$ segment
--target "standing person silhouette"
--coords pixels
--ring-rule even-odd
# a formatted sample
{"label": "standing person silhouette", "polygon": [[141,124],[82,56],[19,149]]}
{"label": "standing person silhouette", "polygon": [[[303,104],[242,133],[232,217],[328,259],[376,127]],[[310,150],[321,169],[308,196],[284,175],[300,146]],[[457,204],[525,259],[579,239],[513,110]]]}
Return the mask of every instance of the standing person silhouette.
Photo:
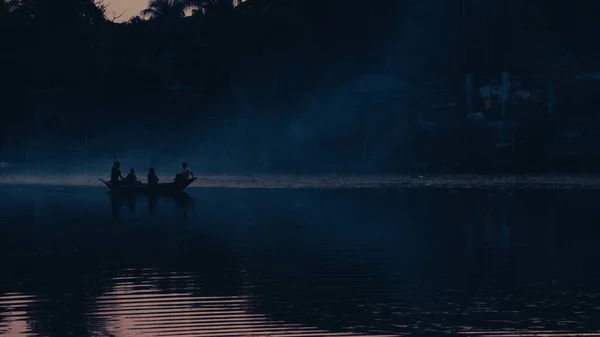
{"label": "standing person silhouette", "polygon": [[121,180],[125,179],[122,175],[121,171],[120,170],[120,162],[118,161],[114,161],[111,171],[111,180],[110,180],[113,184],[117,183]]}
{"label": "standing person silhouette", "polygon": [[154,168],[149,168],[149,171],[147,175],[147,181],[149,186],[152,187],[156,186],[158,184],[159,180]]}

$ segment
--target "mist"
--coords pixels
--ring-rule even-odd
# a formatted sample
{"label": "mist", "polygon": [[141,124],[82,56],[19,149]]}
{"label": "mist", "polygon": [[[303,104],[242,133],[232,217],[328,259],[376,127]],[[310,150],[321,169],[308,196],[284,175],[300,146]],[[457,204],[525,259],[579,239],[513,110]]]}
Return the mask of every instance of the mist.
{"label": "mist", "polygon": [[[486,38],[487,22],[498,20],[496,30],[519,25],[507,19],[507,15],[528,12],[501,0],[491,2],[430,0],[426,1],[385,1],[364,10],[333,3],[319,7],[319,15],[305,16],[300,12],[270,19],[270,27],[255,28],[246,20],[241,28],[268,33],[262,46],[230,45],[241,41],[228,25],[220,38],[233,40],[227,45],[213,39],[206,62],[220,58],[230,66],[190,63],[193,45],[178,41],[169,43],[157,34],[154,49],[167,49],[165,87],[155,86],[154,73],[124,67],[125,61],[135,59],[124,50],[115,68],[109,70],[102,90],[67,90],[59,87],[32,92],[22,101],[8,100],[15,115],[5,127],[2,137],[2,174],[38,174],[107,175],[114,159],[120,160],[124,171],[134,167],[141,177],[152,166],[160,175],[173,176],[185,160],[194,171],[215,174],[338,174],[465,173],[513,170],[514,162],[525,163],[533,148],[512,156],[497,148],[494,131],[464,120],[464,72],[487,68],[495,77],[512,62],[510,56],[488,68],[489,63],[476,61],[487,54],[472,53],[472,46]],[[441,122],[423,120],[423,106],[451,106]],[[140,36],[151,21],[118,25],[129,37]],[[215,84],[208,89],[185,77],[196,67]],[[207,15],[202,24],[211,29],[214,19]],[[127,43],[127,50],[141,48],[139,42]],[[329,25],[333,14],[340,18],[337,25]],[[431,93],[443,90],[443,100]],[[193,18],[186,18],[186,24],[194,24]],[[513,36],[516,31],[509,31],[504,35]]]}

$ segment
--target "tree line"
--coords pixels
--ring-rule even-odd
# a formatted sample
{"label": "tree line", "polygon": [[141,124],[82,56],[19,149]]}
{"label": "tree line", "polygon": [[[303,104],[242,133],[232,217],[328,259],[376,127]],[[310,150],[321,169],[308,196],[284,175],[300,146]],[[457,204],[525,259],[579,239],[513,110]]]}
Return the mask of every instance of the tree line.
{"label": "tree line", "polygon": [[[317,118],[311,119],[293,105],[328,97],[328,90],[370,72],[387,72],[414,84],[432,79],[440,80],[450,87],[462,86],[465,72],[497,76],[503,70],[535,76],[553,74],[569,77],[589,66],[594,54],[577,43],[579,29],[568,23],[574,17],[580,16],[583,29],[593,29],[595,21],[582,9],[564,8],[553,1],[533,0],[523,4],[500,0],[483,3],[477,0],[450,1],[442,0],[405,1],[381,0],[366,5],[346,0],[248,0],[236,6],[232,0],[151,0],[145,10],[126,22],[118,22],[122,13],[111,13],[104,2],[89,0],[0,0],[0,65],[2,69],[0,99],[0,110],[4,112],[0,130],[27,129],[35,119],[34,111],[44,110],[50,103],[72,111],[79,124],[99,126],[103,123],[123,125],[129,135],[136,124],[153,136],[157,132],[142,123],[150,123],[149,115],[164,116],[168,121],[155,119],[153,123],[164,132],[175,133],[187,113],[201,114],[213,104],[220,105],[217,118],[229,119],[232,110],[244,110],[222,99],[236,96],[235,91],[242,88],[248,113],[256,121],[247,123],[248,135],[241,135],[243,120],[238,114],[233,123],[238,142],[248,146],[248,139],[265,138],[253,145],[280,143],[281,136],[266,137],[264,130],[272,133],[285,124],[281,121],[295,113],[307,129],[324,124]],[[176,85],[181,85],[194,95],[193,109],[174,108],[168,92]],[[211,138],[210,132],[222,136],[214,121],[194,126],[195,131]],[[363,124],[357,122],[355,130],[345,136],[362,140]],[[390,116],[401,120],[408,109],[402,104]],[[324,150],[323,139],[312,140],[311,146]],[[333,139],[340,138],[332,130],[321,131]],[[312,115],[327,114],[324,107]],[[426,143],[410,136],[413,143]],[[372,135],[381,138],[375,126]],[[453,139],[466,138],[456,134]],[[85,139],[82,133],[74,137]],[[215,145],[216,152],[224,151]],[[394,143],[384,148],[395,148]]]}
{"label": "tree line", "polygon": [[[15,112],[13,118],[18,122],[19,111],[24,112],[30,99],[44,93],[84,98],[94,104],[116,99],[135,96],[152,96],[163,91],[175,81],[211,98],[228,89],[235,79],[250,76],[287,76],[272,73],[272,65],[294,53],[293,60],[306,67],[303,77],[288,81],[291,87],[285,93],[292,95],[300,92],[320,77],[327,66],[339,59],[341,53],[347,58],[369,58],[368,52],[359,50],[364,46],[381,39],[380,35],[388,28],[382,25],[391,23],[389,10],[394,7],[393,1],[383,0],[380,5],[362,9],[344,5],[343,1],[292,0],[283,2],[271,0],[250,0],[235,8],[233,0],[151,0],[145,10],[127,22],[117,23],[119,13],[110,13],[105,3],[92,0],[67,0],[56,2],[41,0],[2,0],[0,4],[0,37],[3,46],[0,61],[3,66],[2,107]],[[369,22],[364,15],[389,19],[377,22]]]}

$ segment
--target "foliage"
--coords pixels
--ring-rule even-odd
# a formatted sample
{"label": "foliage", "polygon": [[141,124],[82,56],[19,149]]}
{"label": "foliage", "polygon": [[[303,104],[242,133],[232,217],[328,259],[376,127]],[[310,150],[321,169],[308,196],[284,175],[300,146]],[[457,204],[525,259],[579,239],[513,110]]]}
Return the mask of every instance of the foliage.
{"label": "foliage", "polygon": [[185,15],[185,11],[189,9],[192,5],[191,3],[185,0],[150,0],[149,3],[148,8],[143,10],[140,14],[144,17],[149,17],[154,19],[171,20],[179,19]]}
{"label": "foliage", "polygon": [[[205,121],[216,116],[224,125],[240,107],[234,104],[245,105],[244,111],[257,119],[266,117],[274,134],[285,110],[288,119],[307,119],[297,107],[313,97],[319,114],[329,113],[320,99],[328,96],[335,88],[366,73],[389,71],[413,81],[436,78],[455,84],[465,75],[462,63],[466,54],[473,71],[497,74],[506,69],[533,69],[561,78],[583,68],[578,55],[562,45],[550,25],[562,17],[535,10],[543,7],[547,12],[558,13],[542,0],[532,1],[531,8],[518,13],[519,3],[494,1],[509,4],[497,11],[491,10],[497,17],[496,26],[471,29],[476,32],[459,40],[461,16],[451,16],[452,3],[445,0],[411,1],[384,0],[357,5],[346,0],[248,0],[234,7],[232,0],[150,0],[147,9],[127,22],[117,23],[118,15],[107,15],[106,3],[99,0],[0,0],[0,65],[3,69],[0,97],[0,110],[9,111],[1,127],[28,129],[38,112],[50,106],[60,106],[60,113],[79,120],[75,125],[84,125],[90,120],[98,121],[99,126],[108,124],[150,122],[150,115],[169,114],[170,127],[183,127],[180,122],[190,117]],[[418,14],[429,19],[427,23],[406,25],[398,20],[419,21],[411,4],[420,3]],[[432,3],[442,8],[431,17],[445,24],[430,27]],[[181,107],[176,97],[185,96],[191,107]],[[195,127],[208,131],[220,122]],[[535,27],[527,18],[536,13]],[[154,128],[164,129],[165,124],[156,121]],[[171,89],[175,87],[184,88],[181,92]],[[213,116],[201,115],[210,110]],[[494,33],[492,40],[486,29]],[[501,44],[510,39],[512,44]],[[387,63],[400,65],[387,67]]]}
{"label": "foliage", "polygon": [[[287,62],[320,63],[313,71],[318,72],[330,62],[315,62],[316,58],[325,60],[340,43],[353,44],[355,37],[349,35],[332,46],[323,43],[331,37],[317,32],[325,22],[309,10],[321,12],[333,11],[330,7],[321,6],[309,8],[317,3],[294,1],[284,5],[274,0],[250,1],[234,9],[232,0],[151,0],[147,9],[126,23],[115,23],[114,18],[107,18],[106,3],[92,0],[10,0],[1,2],[0,13],[2,25],[8,28],[2,38],[4,45],[2,59],[6,75],[2,80],[24,97],[44,93],[67,93],[91,99],[99,103],[106,99],[140,95],[163,91],[175,81],[179,81],[197,92],[209,94],[225,91],[235,79],[264,72],[269,73],[269,66],[284,53],[305,49],[305,55],[300,54]],[[23,106],[24,102],[15,100],[18,95],[8,95],[2,103]],[[358,31],[368,28],[367,22],[352,22]],[[185,17],[186,10],[197,9],[191,17]],[[310,50],[315,50],[319,55],[306,54]],[[372,30],[370,34],[378,34],[382,32]],[[347,53],[346,58],[355,57]]]}

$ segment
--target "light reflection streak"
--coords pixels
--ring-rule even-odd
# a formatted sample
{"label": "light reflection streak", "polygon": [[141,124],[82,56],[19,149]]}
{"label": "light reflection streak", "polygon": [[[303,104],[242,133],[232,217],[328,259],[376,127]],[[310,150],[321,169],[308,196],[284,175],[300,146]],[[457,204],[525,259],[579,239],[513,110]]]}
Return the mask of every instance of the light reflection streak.
{"label": "light reflection streak", "polygon": [[478,330],[456,332],[457,334],[464,335],[469,335],[481,337],[514,337],[518,336],[527,337],[532,337],[536,336],[541,337],[547,337],[570,336],[600,336],[600,331],[596,332],[579,332],[581,333],[574,332],[555,330],[510,330],[509,329],[502,331],[476,331]]}
{"label": "light reflection streak", "polygon": [[[115,283],[111,290],[95,300],[90,315],[107,319],[107,331],[113,331],[117,337],[146,336],[221,336],[295,336],[302,337],[319,336],[323,337],[336,336],[389,336],[389,335],[346,332],[334,332],[314,327],[271,320],[267,314],[252,311],[252,296],[245,295],[223,296],[204,296],[194,295],[190,288],[180,293],[165,292],[155,286],[156,282],[193,278],[193,276],[170,273],[160,273],[154,270],[136,275],[134,270],[128,270],[126,275],[121,275],[113,279]],[[144,285],[142,290],[139,286],[141,281]]]}
{"label": "light reflection streak", "polygon": [[0,320],[0,335],[8,337],[14,337],[26,335],[30,332],[30,328],[26,320],[22,319],[18,319],[18,317],[27,317],[28,313],[26,308],[35,303],[35,299],[32,295],[28,295],[17,293],[7,293],[0,296],[0,309],[4,309],[0,313],[0,318],[4,318],[4,321]]}
{"label": "light reflection streak", "polygon": [[30,330],[28,326],[26,321],[20,320],[12,320],[6,325],[0,326],[0,335],[8,337],[16,337],[26,335]]}

